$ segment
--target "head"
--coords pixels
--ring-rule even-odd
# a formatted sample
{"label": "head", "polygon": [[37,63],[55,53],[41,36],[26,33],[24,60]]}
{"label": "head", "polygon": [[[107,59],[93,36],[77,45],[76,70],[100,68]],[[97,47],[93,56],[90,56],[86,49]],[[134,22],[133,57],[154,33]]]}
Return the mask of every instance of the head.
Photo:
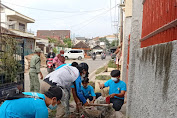
{"label": "head", "polygon": [[63,92],[62,88],[55,86],[57,87],[50,87],[48,91],[44,93],[45,97],[45,100],[46,106],[52,110],[53,110],[57,108],[57,105],[61,103],[60,100],[63,99],[64,95],[64,90]]}
{"label": "head", "polygon": [[61,56],[64,56],[64,50],[61,50],[60,53]]}
{"label": "head", "polygon": [[118,70],[115,70],[111,71],[111,79],[116,83],[118,83],[120,79],[120,71]]}
{"label": "head", "polygon": [[39,57],[42,51],[40,48],[36,48],[35,51],[35,52]]}
{"label": "head", "polygon": [[53,51],[52,47],[50,50],[51,54]]}
{"label": "head", "polygon": [[83,87],[86,88],[87,88],[89,81],[89,80],[86,76],[82,82]]}
{"label": "head", "polygon": [[78,63],[77,62],[73,62],[71,65],[71,66],[76,67],[78,66]]}
{"label": "head", "polygon": [[80,73],[80,74],[84,79],[84,77],[88,77],[88,73],[89,75],[88,70],[89,68],[87,63],[80,63],[77,67]]}

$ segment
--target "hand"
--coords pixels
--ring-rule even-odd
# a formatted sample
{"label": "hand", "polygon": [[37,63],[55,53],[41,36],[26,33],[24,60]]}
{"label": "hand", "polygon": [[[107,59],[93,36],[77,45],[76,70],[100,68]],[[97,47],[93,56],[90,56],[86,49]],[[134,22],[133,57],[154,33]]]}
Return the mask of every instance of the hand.
{"label": "hand", "polygon": [[82,104],[83,103],[79,102],[77,103],[76,104],[76,108],[78,112],[82,111],[83,107],[82,108]]}
{"label": "hand", "polygon": [[103,89],[104,88],[104,84],[99,84],[100,89]]}
{"label": "hand", "polygon": [[111,93],[110,98],[112,98],[117,94],[112,94]]}
{"label": "hand", "polygon": [[93,100],[89,102],[91,103],[89,104],[94,104],[94,100]]}
{"label": "hand", "polygon": [[83,105],[85,106],[89,106],[89,103],[87,102]]}

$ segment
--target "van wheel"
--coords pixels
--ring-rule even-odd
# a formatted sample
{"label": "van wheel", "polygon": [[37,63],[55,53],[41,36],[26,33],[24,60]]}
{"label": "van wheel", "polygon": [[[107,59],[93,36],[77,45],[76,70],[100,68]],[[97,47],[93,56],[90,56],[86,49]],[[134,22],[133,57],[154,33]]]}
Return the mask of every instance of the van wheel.
{"label": "van wheel", "polygon": [[79,55],[78,60],[81,60],[83,58],[80,56]]}
{"label": "van wheel", "polygon": [[66,55],[65,57],[66,61],[68,58]]}

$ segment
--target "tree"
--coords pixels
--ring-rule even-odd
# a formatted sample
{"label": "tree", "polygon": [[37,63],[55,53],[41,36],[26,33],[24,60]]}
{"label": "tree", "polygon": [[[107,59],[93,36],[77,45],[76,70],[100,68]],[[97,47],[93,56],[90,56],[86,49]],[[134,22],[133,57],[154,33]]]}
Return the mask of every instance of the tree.
{"label": "tree", "polygon": [[107,48],[110,48],[110,44],[108,40],[107,41],[106,37],[102,38],[99,38],[100,42],[105,42]]}
{"label": "tree", "polygon": [[116,46],[116,42],[118,41],[115,40],[111,42],[110,47]]}
{"label": "tree", "polygon": [[56,45],[54,46],[63,47],[65,46],[58,40],[54,38],[50,38],[49,36],[48,41],[49,39],[49,43],[54,43]]}
{"label": "tree", "polygon": [[72,43],[70,38],[66,38],[62,41],[68,46],[66,47],[71,48],[72,47]]}
{"label": "tree", "polygon": [[56,43],[57,41],[57,39],[48,37],[49,43]]}

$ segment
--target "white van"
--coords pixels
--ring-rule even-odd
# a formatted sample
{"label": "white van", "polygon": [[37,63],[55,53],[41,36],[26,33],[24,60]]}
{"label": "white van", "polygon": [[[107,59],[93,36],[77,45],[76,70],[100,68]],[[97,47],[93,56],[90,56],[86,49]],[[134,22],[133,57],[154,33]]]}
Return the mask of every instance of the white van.
{"label": "white van", "polygon": [[70,50],[65,52],[64,55],[65,59],[76,59],[80,60],[84,58],[84,51],[79,49],[72,49]]}

